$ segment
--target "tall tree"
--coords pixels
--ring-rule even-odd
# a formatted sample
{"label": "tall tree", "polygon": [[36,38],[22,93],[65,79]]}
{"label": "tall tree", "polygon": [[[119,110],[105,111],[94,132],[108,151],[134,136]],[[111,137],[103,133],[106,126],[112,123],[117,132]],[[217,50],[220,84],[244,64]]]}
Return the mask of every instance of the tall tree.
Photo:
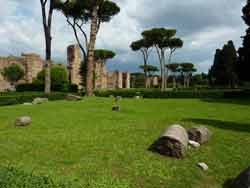
{"label": "tall tree", "polygon": [[180,65],[177,63],[170,63],[172,64],[168,64],[166,65],[167,69],[171,71],[172,72],[173,80],[173,88],[176,88],[176,74],[178,71],[178,69]]}
{"label": "tall tree", "polygon": [[144,31],[142,34],[143,38],[144,38],[149,41],[151,41],[151,42],[156,49],[160,65],[161,79],[161,90],[163,91],[165,88],[165,73],[166,57],[166,53],[169,48],[170,50],[170,40],[175,36],[176,32],[176,30],[174,29],[156,28],[152,28],[154,29]]}
{"label": "tall tree", "polygon": [[[146,64],[148,65],[140,65],[139,68],[143,70],[144,74],[144,82],[146,82],[146,88],[150,88],[151,86],[151,79],[150,79],[153,75],[154,73],[159,71],[158,67],[152,65]],[[145,76],[145,72],[147,73]]]}
{"label": "tall tree", "polygon": [[148,75],[148,70],[147,72],[148,65],[148,61],[150,53],[150,49],[152,46],[152,45],[151,41],[144,39],[143,39],[136,41],[132,42],[132,44],[130,46],[133,51],[140,51],[142,53],[144,66],[142,67],[144,67],[143,72],[144,70],[145,87],[148,88],[150,83],[149,84]]}
{"label": "tall tree", "polygon": [[194,72],[198,71],[194,68],[194,64],[190,63],[181,63],[180,66],[180,72],[182,73],[183,77],[183,82],[184,88],[189,88],[191,79],[192,77],[193,72]]}
{"label": "tall tree", "polygon": [[238,64],[238,75],[241,80],[246,81],[250,81],[250,76],[249,72],[250,66],[250,0],[247,0],[247,4],[243,7],[242,12],[243,13],[242,18],[248,27],[246,31],[246,35],[243,37],[243,47],[239,48],[238,53],[239,53]]}
{"label": "tall tree", "polygon": [[210,80],[212,80],[212,84],[217,85],[231,87],[235,87],[235,86],[237,82],[237,71],[236,67],[237,59],[237,54],[236,50],[232,41],[230,41],[226,44],[225,44],[222,50],[217,49],[215,54],[214,63],[209,72],[210,76]]}
{"label": "tall tree", "polygon": [[[168,64],[171,64],[171,62],[173,54],[177,49],[182,48],[184,43],[183,42],[180,38],[173,38],[169,40],[169,44],[170,52],[168,62]],[[168,85],[168,72],[169,70],[167,65],[166,67],[166,80],[165,78],[166,83],[165,84],[167,88]],[[174,68],[175,65],[171,65],[171,68]]]}
{"label": "tall tree", "polygon": [[91,23],[90,32],[90,38],[88,46],[87,63],[87,75],[86,92],[87,96],[92,96],[94,87],[93,86],[93,69],[95,58],[94,53],[95,55],[95,50],[96,38],[102,22],[108,22],[110,21],[112,17],[120,12],[120,8],[116,5],[116,3],[106,0],[89,0],[89,4],[88,2],[89,7]]}
{"label": "tall tree", "polygon": [[47,94],[51,92],[51,51],[51,44],[52,38],[51,34],[52,20],[55,0],[40,0],[41,7],[42,11],[42,16],[44,33],[45,39],[45,62],[45,73],[46,71],[45,78],[45,93],[47,93]]}
{"label": "tall tree", "polygon": [[[114,16],[120,12],[120,9],[117,4],[111,1],[107,0],[76,0],[72,1],[68,0],[66,2],[57,4],[58,9],[62,10],[67,19],[67,23],[68,22],[72,28],[77,41],[84,55],[85,61],[83,61],[86,66],[86,96],[92,96],[94,87],[93,86],[93,82],[94,76],[93,78],[95,55],[95,47],[97,35],[100,29],[101,23],[105,22],[109,22]],[[91,34],[87,35],[84,25],[90,22],[90,33]],[[81,44],[78,34],[79,31],[83,36],[85,45]]]}

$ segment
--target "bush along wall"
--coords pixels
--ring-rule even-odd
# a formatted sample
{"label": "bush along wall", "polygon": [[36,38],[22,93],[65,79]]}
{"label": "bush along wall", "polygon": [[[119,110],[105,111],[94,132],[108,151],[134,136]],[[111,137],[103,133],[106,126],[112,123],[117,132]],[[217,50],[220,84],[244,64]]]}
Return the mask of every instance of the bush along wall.
{"label": "bush along wall", "polygon": [[[16,86],[16,91],[19,92],[23,92],[30,91],[30,92],[34,91],[39,92],[43,92],[44,90],[44,85],[42,84],[37,83],[33,83],[31,84],[20,84]],[[77,93],[78,91],[78,86],[74,84],[63,83],[61,84],[56,84],[52,85],[52,91],[57,92],[66,92]]]}
{"label": "bush along wall", "polygon": [[0,98],[0,106],[11,105],[18,104],[22,104],[26,102],[32,102],[33,100],[34,99],[38,97],[48,98],[51,101],[57,100],[61,100],[65,99],[66,95],[66,93],[52,93],[48,95],[43,93],[37,93],[33,92],[29,93],[25,92],[23,93],[1,93]]}

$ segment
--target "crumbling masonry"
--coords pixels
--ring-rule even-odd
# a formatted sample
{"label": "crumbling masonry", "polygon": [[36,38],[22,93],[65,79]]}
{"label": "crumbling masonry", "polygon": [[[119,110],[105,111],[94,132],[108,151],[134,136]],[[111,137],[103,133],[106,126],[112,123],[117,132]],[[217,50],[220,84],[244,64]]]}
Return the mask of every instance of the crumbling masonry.
{"label": "crumbling masonry", "polygon": [[[94,67],[94,83],[95,89],[111,89],[126,88],[130,88],[130,73],[126,72],[121,72],[117,71],[113,72],[108,72],[105,63],[101,61],[96,61]],[[82,58],[81,51],[78,45],[70,45],[67,49],[69,78],[72,84],[77,84],[80,88],[82,78],[81,77],[80,70]]]}
{"label": "crumbling masonry", "polygon": [[[18,64],[24,70],[25,74],[23,79],[18,82],[20,83],[32,83],[35,78],[36,78],[38,73],[43,69],[44,62],[40,57],[39,55],[33,54],[22,54],[21,57],[12,56],[6,57],[0,57],[0,71],[12,64]],[[11,89],[11,87],[10,83],[5,80],[4,79],[2,75],[0,73],[0,91],[3,91]]]}

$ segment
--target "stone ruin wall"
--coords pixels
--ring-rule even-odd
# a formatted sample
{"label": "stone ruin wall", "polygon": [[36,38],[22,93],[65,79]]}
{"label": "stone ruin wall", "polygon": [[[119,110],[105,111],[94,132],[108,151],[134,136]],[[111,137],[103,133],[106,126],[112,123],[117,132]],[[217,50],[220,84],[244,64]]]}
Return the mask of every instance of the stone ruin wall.
{"label": "stone ruin wall", "polygon": [[[40,57],[39,55],[33,54],[23,54],[19,57],[14,56],[4,57],[0,57],[0,71],[9,66],[13,64],[16,64],[20,65],[23,69],[25,73],[24,78],[17,83],[32,83],[35,78],[36,78],[38,73],[43,69],[44,62]],[[7,90],[12,89],[11,85],[5,80],[4,79],[2,75],[0,73],[0,91],[4,91]]]}
{"label": "stone ruin wall", "polygon": [[[97,61],[94,66],[95,80],[95,89],[111,89],[126,88],[130,88],[130,73],[125,73],[117,71],[113,72],[108,72],[105,63],[101,61]],[[81,79],[82,81],[81,76],[79,71],[81,66],[81,62],[82,58],[81,51],[78,45],[71,45],[70,47],[69,45],[67,52],[68,60],[68,64],[69,78],[71,83],[74,84],[78,85],[80,89]]]}
{"label": "stone ruin wall", "polygon": [[68,67],[69,79],[72,84],[75,84],[79,86],[80,87],[82,80],[82,76],[81,78],[80,71],[82,58],[81,51],[78,45],[70,45],[67,49],[67,55]]}

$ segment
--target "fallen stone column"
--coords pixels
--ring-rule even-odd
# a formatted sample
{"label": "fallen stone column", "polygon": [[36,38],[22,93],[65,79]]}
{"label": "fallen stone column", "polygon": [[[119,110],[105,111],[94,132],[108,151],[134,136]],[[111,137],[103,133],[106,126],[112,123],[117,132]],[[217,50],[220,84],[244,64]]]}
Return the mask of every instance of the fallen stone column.
{"label": "fallen stone column", "polygon": [[211,132],[208,129],[208,128],[202,126],[200,127],[194,127],[188,130],[188,131],[189,140],[195,141],[201,144],[207,143],[209,140],[211,136]]}
{"label": "fallen stone column", "polygon": [[163,155],[164,155],[177,158],[184,158],[187,150],[188,142],[188,135],[186,131],[182,126],[178,125],[172,125],[164,131],[164,132],[158,140],[152,145],[150,149]]}

